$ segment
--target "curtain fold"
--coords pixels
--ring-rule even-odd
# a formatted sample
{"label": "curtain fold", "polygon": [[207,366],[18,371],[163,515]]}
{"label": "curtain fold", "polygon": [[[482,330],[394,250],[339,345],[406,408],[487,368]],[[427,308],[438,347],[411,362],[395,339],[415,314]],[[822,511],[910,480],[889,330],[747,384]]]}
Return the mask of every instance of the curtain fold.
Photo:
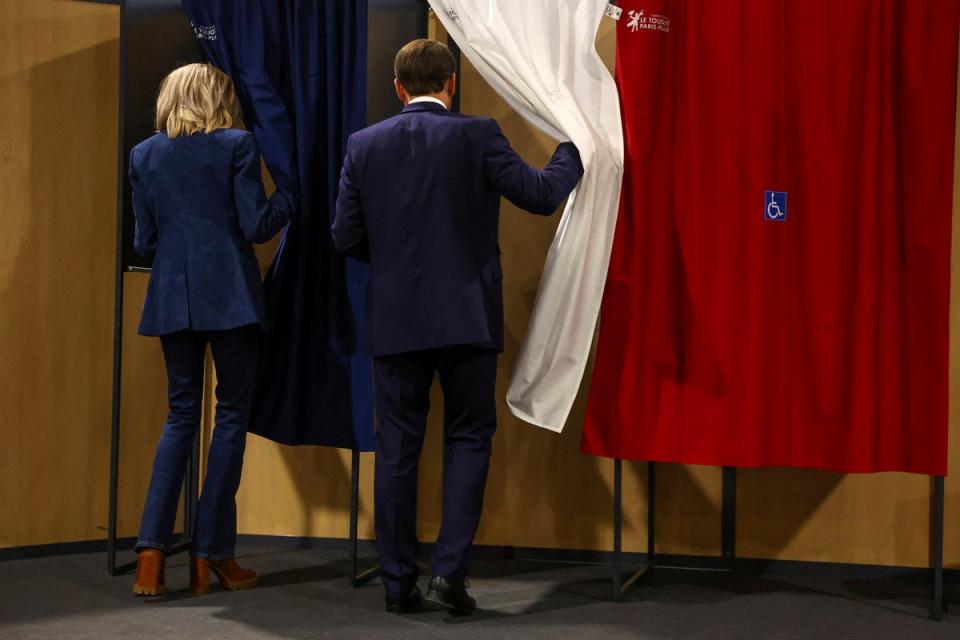
{"label": "curtain fold", "polygon": [[623,168],[623,140],[617,87],[595,49],[595,36],[608,2],[603,0],[429,0],[448,33],[489,84],[521,115],[555,139],[575,142],[581,154],[586,174],[575,192],[571,195],[546,259],[537,298],[506,397],[513,414],[529,423],[557,432],[562,430],[572,407],[587,364],[599,310],[615,227]]}
{"label": "curtain fold", "polygon": [[321,445],[370,451],[373,447],[371,368],[363,341],[365,300],[368,271],[366,265],[344,258],[332,247],[329,229],[335,202],[338,178],[348,136],[364,126],[366,110],[366,1],[319,2],[309,0],[181,0],[210,61],[233,77],[244,109],[247,127],[254,133],[274,182],[298,204],[297,217],[286,231],[265,282],[271,332],[266,339],[250,431],[281,443]]}

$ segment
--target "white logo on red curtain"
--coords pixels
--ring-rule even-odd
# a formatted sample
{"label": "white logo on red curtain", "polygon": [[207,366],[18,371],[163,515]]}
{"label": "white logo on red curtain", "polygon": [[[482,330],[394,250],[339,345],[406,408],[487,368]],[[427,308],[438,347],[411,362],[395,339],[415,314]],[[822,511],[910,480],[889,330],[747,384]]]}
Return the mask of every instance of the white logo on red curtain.
{"label": "white logo on red curtain", "polygon": [[633,33],[641,31],[654,31],[664,33],[670,33],[670,18],[661,14],[648,14],[643,10],[632,10],[628,12],[628,20],[625,26]]}

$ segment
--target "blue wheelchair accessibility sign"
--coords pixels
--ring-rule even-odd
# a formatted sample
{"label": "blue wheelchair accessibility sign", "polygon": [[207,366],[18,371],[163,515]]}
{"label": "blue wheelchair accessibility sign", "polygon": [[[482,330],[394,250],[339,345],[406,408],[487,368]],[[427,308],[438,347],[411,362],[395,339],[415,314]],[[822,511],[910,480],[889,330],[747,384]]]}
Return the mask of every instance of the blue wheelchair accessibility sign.
{"label": "blue wheelchair accessibility sign", "polygon": [[766,191],[764,203],[764,219],[770,221],[785,221],[787,217],[787,192]]}

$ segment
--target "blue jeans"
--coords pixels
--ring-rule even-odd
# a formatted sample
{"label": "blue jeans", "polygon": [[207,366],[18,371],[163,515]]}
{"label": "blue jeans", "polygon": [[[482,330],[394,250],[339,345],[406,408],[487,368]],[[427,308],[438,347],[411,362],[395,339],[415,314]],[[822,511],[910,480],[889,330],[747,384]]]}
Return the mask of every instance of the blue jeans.
{"label": "blue jeans", "polygon": [[439,374],[444,400],[444,461],[442,522],[431,562],[433,575],[459,581],[467,577],[471,561],[472,546],[481,515],[494,433],[497,425],[495,390],[498,352],[472,347],[453,347],[374,358],[374,383],[376,446],[375,481],[375,527],[382,568],[381,579],[389,596],[400,598],[408,596],[420,573],[416,563],[418,466],[425,436],[430,390],[435,373]]}
{"label": "blue jeans", "polygon": [[236,508],[235,497],[240,482],[247,429],[262,336],[256,325],[223,331],[184,331],[161,337],[168,378],[169,413],[155,456],[151,480],[141,521],[137,549],[152,548],[170,552],[176,515],[188,457],[201,422],[205,347],[210,343],[217,374],[216,422],[208,457],[206,475],[199,504],[192,546],[192,555],[216,560],[234,557],[236,540]]}

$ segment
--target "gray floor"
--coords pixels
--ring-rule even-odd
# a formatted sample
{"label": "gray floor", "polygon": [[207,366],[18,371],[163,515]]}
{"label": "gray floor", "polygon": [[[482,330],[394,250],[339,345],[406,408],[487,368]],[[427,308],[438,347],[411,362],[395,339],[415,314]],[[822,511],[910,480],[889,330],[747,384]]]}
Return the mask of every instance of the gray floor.
{"label": "gray floor", "polygon": [[[241,549],[245,563],[261,572],[262,586],[247,592],[228,593],[217,589],[202,598],[189,596],[184,556],[171,559],[166,580],[174,592],[166,598],[138,599],[130,594],[132,577],[105,578],[103,553],[0,562],[0,638],[228,638],[237,640],[247,638],[535,638],[591,640],[598,638],[795,638],[890,639],[960,638],[960,615],[939,623],[926,620],[926,582],[913,578],[840,579],[813,572],[761,576],[662,570],[630,594],[625,604],[608,601],[610,585],[606,567],[486,560],[476,562],[472,590],[482,610],[472,617],[453,617],[439,610],[400,616],[385,614],[379,582],[353,591],[344,581],[346,565],[341,552],[325,550],[283,551],[260,546]],[[954,610],[960,610],[960,587],[951,584],[949,593]]]}

